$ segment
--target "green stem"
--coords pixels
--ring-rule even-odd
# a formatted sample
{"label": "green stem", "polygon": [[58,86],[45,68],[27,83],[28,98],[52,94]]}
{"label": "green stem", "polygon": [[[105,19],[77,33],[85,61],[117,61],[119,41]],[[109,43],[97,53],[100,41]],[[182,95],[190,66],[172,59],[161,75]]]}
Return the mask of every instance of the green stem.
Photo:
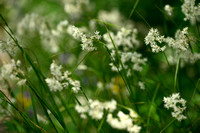
{"label": "green stem", "polygon": [[163,133],[173,122],[177,119],[174,119],[164,127],[160,132],[161,133]]}
{"label": "green stem", "polygon": [[154,92],[153,98],[152,99],[150,108],[147,120],[147,128],[146,132],[148,132],[148,127],[150,122],[150,118],[153,107],[153,104],[157,94],[158,90],[160,86],[160,84],[158,84]]}
{"label": "green stem", "polygon": [[174,79],[174,90],[176,93],[176,91],[177,77],[180,63],[180,57],[178,57],[178,61],[177,62],[175,74]]}

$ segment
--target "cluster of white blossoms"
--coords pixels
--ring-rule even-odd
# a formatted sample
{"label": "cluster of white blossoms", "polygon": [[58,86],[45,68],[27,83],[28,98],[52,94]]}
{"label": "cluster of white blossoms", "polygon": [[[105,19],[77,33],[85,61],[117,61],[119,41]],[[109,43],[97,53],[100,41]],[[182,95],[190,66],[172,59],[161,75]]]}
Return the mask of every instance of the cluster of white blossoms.
{"label": "cluster of white blossoms", "polygon": [[71,35],[76,39],[80,39],[82,43],[81,46],[83,51],[84,50],[89,51],[93,51],[97,49],[93,44],[95,40],[100,40],[101,38],[101,34],[100,36],[98,31],[94,31],[94,35],[89,36],[89,37],[81,31],[81,29],[69,24],[67,20],[63,20],[58,23],[56,27],[56,28],[47,27],[47,23],[46,23],[45,19],[40,16],[36,14],[27,14],[18,25],[18,29],[17,30],[19,35],[23,36],[24,35],[28,33],[26,32],[31,33],[38,32],[41,39],[42,46],[43,46],[46,51],[53,53],[55,53],[59,51],[59,40],[60,40],[65,37],[64,36],[66,33]]}
{"label": "cluster of white blossoms", "polygon": [[184,0],[184,2],[182,6],[181,5],[182,11],[183,12],[185,16],[184,20],[187,21],[185,20],[190,20],[191,24],[193,24],[197,21],[196,20],[200,15],[200,4],[199,2],[197,6],[195,6],[195,0]]}
{"label": "cluster of white blossoms", "polygon": [[[117,32],[116,35],[112,32],[110,32],[110,34],[117,48],[119,48],[120,51],[129,51],[139,46],[139,41],[137,39],[137,33],[138,33],[137,29],[133,28],[131,31],[131,29],[121,28],[120,31]],[[107,33],[103,35],[103,39],[106,41],[107,45],[110,50],[114,50],[114,47],[108,33]]]}
{"label": "cluster of white blossoms", "polygon": [[18,59],[16,63],[16,61],[12,59],[10,63],[6,64],[3,64],[0,69],[0,76],[1,76],[0,80],[10,82],[10,81],[17,82],[18,85],[21,85],[25,84],[26,80],[27,79],[23,78],[24,76],[24,72],[20,69],[21,65],[21,63]]}
{"label": "cluster of white blossoms", "polygon": [[45,79],[45,80],[47,83],[51,91],[55,91],[54,92],[63,90],[63,88],[66,88],[71,87],[74,93],[77,93],[80,89],[80,82],[76,80],[72,80],[70,77],[71,73],[68,71],[62,72],[61,69],[62,71],[62,66],[57,65],[54,60],[50,66],[50,70],[52,77],[48,78]]}
{"label": "cluster of white blossoms", "polygon": [[135,27],[134,24],[134,22],[130,20],[124,19],[126,18],[123,14],[122,15],[118,9],[114,8],[114,9],[109,10],[111,11],[104,10],[100,10],[98,13],[98,19],[106,23],[109,23],[115,26],[112,26],[113,29],[117,29],[118,26],[121,26],[127,28],[125,29],[130,29]]}
{"label": "cluster of white blossoms", "polygon": [[17,31],[19,35],[24,35],[28,32],[32,34],[32,33],[37,32],[41,33],[39,34],[44,34],[44,31],[47,31],[47,27],[45,23],[45,19],[38,15],[38,14],[33,13],[31,14],[26,14],[24,18],[18,23],[17,27]]}
{"label": "cluster of white blossoms", "polygon": [[164,42],[165,39],[164,36],[161,36],[158,30],[158,29],[151,28],[146,37],[145,38],[145,43],[146,45],[150,45],[151,49],[152,47],[152,52],[157,53],[161,51],[164,51],[166,48],[166,46],[162,46],[162,47],[157,44],[160,43],[160,44]]}
{"label": "cluster of white blossoms", "polygon": [[173,109],[173,112],[171,114],[173,115],[171,116],[175,118],[179,121],[180,121],[187,118],[186,117],[186,116],[183,115],[183,113],[186,108],[186,102],[182,97],[181,99],[179,93],[175,93],[173,94],[169,97],[164,97],[163,102],[164,100],[164,107],[168,109],[171,109],[169,108]]}
{"label": "cluster of white blossoms", "polygon": [[100,100],[92,100],[90,99],[88,103],[89,104],[83,105],[76,104],[75,108],[77,112],[81,114],[81,118],[86,119],[87,117],[86,113],[87,114],[93,119],[98,120],[102,119],[104,114],[104,110],[107,110],[109,112],[114,112],[112,111],[116,110],[117,106],[117,102],[114,100],[103,102],[98,101]]}
{"label": "cluster of white blossoms", "polygon": [[170,16],[171,16],[173,11],[173,7],[171,7],[171,6],[167,4],[168,5],[165,5],[164,9],[166,13]]}
{"label": "cluster of white blossoms", "polygon": [[[182,59],[181,64],[182,62],[182,66],[186,63],[194,63],[198,60],[200,59],[200,54],[198,53],[192,53],[190,49],[189,48],[189,42],[191,41],[189,38],[190,36],[188,32],[188,27],[186,27],[182,30],[178,29],[175,34],[175,36],[174,38],[170,37],[166,37],[166,39],[164,36],[160,36],[157,29],[151,29],[148,34],[145,38],[145,42],[148,46],[148,44],[153,45],[152,48],[152,52],[158,52],[166,50],[167,53],[167,57],[170,64],[176,64],[179,57],[180,58]],[[160,43],[162,43],[168,44],[162,47],[158,46],[156,41],[154,40],[160,40],[159,44]],[[166,49],[167,47],[167,46],[172,49]],[[153,30],[157,32],[155,33],[153,33]],[[158,39],[156,39],[157,37],[155,36],[158,36]]]}
{"label": "cluster of white blossoms", "polygon": [[121,130],[126,130],[130,133],[139,133],[141,128],[141,127],[135,124],[132,123],[135,122],[136,122],[138,117],[137,113],[131,109],[129,109],[129,114],[125,114],[121,111],[119,111],[117,115],[118,117],[119,118],[114,118],[112,114],[117,108],[117,102],[114,100],[103,102],[98,101],[100,100],[92,100],[90,99],[88,103],[84,105],[82,105],[76,104],[75,109],[80,115],[81,118],[86,119],[87,117],[87,115],[96,120],[101,120],[105,114],[104,113],[105,109],[108,112],[107,119],[108,124],[113,128]]}
{"label": "cluster of white blossoms", "polygon": [[168,47],[173,47],[174,49],[178,49],[182,51],[186,51],[188,49],[189,45],[189,40],[187,36],[188,34],[188,27],[185,27],[182,31],[178,29],[175,35],[175,39],[174,39],[170,37],[165,38],[165,42],[170,46]]}
{"label": "cluster of white blossoms", "polygon": [[98,19],[105,22],[117,25],[119,25],[123,24],[123,18],[124,20],[123,15],[119,12],[120,11],[116,9],[112,9],[109,13],[109,11],[101,10],[98,12]]}
{"label": "cluster of white blossoms", "polygon": [[139,53],[135,52],[131,53],[133,52],[124,52],[122,53],[121,54],[121,60],[124,65],[124,68],[128,70],[127,73],[128,76],[132,75],[131,74],[131,69],[128,69],[129,65],[133,66],[132,67],[132,70],[139,71],[139,72],[142,71],[143,65],[145,65],[147,61],[147,58],[142,58],[142,55]]}
{"label": "cluster of white blossoms", "polygon": [[[130,30],[125,28],[121,28],[121,30],[116,33],[116,35],[112,32],[110,32],[110,34],[118,50],[120,57],[121,60],[125,69],[127,70],[127,76],[130,76],[132,71],[133,70],[138,71],[142,71],[143,64],[144,65],[145,65],[147,60],[146,58],[142,58],[142,56],[141,54],[136,52],[132,52],[133,50],[139,46],[139,42],[137,39],[137,29]],[[111,51],[111,55],[115,61],[117,60],[116,53],[116,52],[113,45],[108,33],[105,33],[103,37],[106,42],[107,46]],[[112,61],[110,64],[110,67],[111,65],[113,71],[123,70],[121,65],[117,66],[116,67]]]}
{"label": "cluster of white blossoms", "polygon": [[81,43],[82,49],[82,50],[91,51],[93,51],[97,49],[93,44],[95,40],[100,40],[101,38],[101,34],[100,36],[98,31],[97,31],[94,33],[95,34],[89,37],[85,36],[87,35],[85,34],[78,28],[74,26],[69,26],[68,29],[68,33],[72,35],[75,39],[81,39],[82,45]]}
{"label": "cluster of white blossoms", "polygon": [[14,40],[7,39],[7,41],[0,41],[0,52],[4,52],[7,53],[12,56],[15,56],[17,49],[17,45],[12,41]]}
{"label": "cluster of white blossoms", "polygon": [[67,14],[74,18],[76,18],[80,17],[80,16],[82,13],[82,7],[84,6],[88,6],[89,4],[89,0],[63,0],[64,5],[64,9]]}
{"label": "cluster of white blossoms", "polygon": [[52,32],[48,27],[45,19],[37,14],[31,13],[33,14],[27,14],[19,23],[17,27],[17,31],[20,36],[24,37],[24,35],[31,35],[34,33],[39,33],[41,40],[42,45],[46,51],[53,53],[59,52],[58,51],[59,49],[57,40],[57,36],[54,35],[55,32]]}
{"label": "cluster of white blossoms", "polygon": [[137,121],[138,116],[137,113],[134,113],[136,112],[130,109],[129,112],[129,114],[125,114],[121,111],[120,110],[117,114],[117,118],[114,118],[112,114],[110,112],[107,117],[107,121],[111,127],[115,128],[116,129],[122,130],[126,130],[130,133],[139,133],[141,129],[141,127],[133,123],[136,121]]}
{"label": "cluster of white blossoms", "polygon": [[138,82],[138,86],[139,86],[141,90],[145,90],[145,86],[144,82],[140,81]]}
{"label": "cluster of white blossoms", "polygon": [[41,36],[42,42],[42,43],[46,49],[47,50],[48,50],[53,53],[55,53],[59,51],[59,44],[58,40],[60,40],[63,34],[67,32],[68,21],[67,20],[63,20],[59,22],[55,29],[48,30],[46,33],[48,34],[44,34]]}
{"label": "cluster of white blossoms", "polygon": [[67,31],[67,27],[69,22],[66,20],[62,20],[64,21],[60,21],[56,28],[57,29],[52,29],[51,32],[54,36],[60,36],[65,32]]}
{"label": "cluster of white blossoms", "polygon": [[185,63],[194,63],[198,60],[200,59],[200,53],[192,53],[190,49],[189,48],[189,43],[190,41],[188,31],[188,27],[184,27],[186,28],[183,28],[183,30],[177,30],[177,32],[175,34],[175,38],[167,37],[165,40],[165,41],[168,45],[170,47],[174,49],[175,51],[176,52],[172,55],[167,55],[170,63],[172,64],[176,64],[176,63],[179,57],[180,58],[182,59],[181,64],[182,67]]}

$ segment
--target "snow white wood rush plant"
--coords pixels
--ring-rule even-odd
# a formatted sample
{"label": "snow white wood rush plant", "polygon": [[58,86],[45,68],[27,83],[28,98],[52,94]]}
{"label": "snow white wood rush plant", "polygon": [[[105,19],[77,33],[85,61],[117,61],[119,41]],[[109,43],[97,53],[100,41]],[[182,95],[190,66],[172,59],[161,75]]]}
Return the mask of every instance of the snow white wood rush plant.
{"label": "snow white wood rush plant", "polygon": [[38,0],[30,1],[20,0],[16,2],[12,0],[2,0],[0,3],[0,51],[0,132],[16,133],[20,132],[54,132],[61,133],[65,132],[76,133],[93,133],[98,132],[103,133],[112,132],[147,133],[156,132],[165,133],[178,132],[183,133],[187,132],[198,133],[200,125],[200,98],[200,90],[199,86],[200,76],[200,28],[199,24],[200,20],[200,3],[196,0],[181,0],[167,1],[147,0],[143,2],[139,0],[129,1],[125,1],[117,0],[113,1],[103,0],[99,1],[85,0],[57,0],[59,1],[48,0],[42,1]]}

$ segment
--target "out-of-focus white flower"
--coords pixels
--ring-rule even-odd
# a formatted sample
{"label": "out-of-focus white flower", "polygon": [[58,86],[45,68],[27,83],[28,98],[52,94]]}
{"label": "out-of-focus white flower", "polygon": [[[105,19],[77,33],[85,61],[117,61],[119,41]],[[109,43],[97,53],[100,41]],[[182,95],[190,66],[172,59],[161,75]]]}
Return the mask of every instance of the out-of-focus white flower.
{"label": "out-of-focus white flower", "polygon": [[57,80],[53,78],[49,78],[45,79],[45,80],[48,85],[50,89],[50,91],[55,91],[53,92],[60,91],[63,89],[63,88],[61,83]]}
{"label": "out-of-focus white flower", "polygon": [[191,24],[195,24],[196,22],[196,18],[198,18],[200,14],[200,2],[197,7],[196,5],[195,7],[195,0],[184,0],[184,2],[182,6],[181,6],[183,14],[184,12],[185,17],[184,19],[185,21],[190,20]]}
{"label": "out-of-focus white flower", "polygon": [[98,19],[105,22],[114,24],[119,25],[123,24],[123,16],[124,15],[120,14],[119,10],[115,9],[114,9],[110,11],[108,11],[100,10],[98,14]]}
{"label": "out-of-focus white flower", "polygon": [[140,88],[140,89],[144,90],[145,88],[145,86],[143,82],[139,81],[138,84]]}
{"label": "out-of-focus white flower", "polygon": [[110,112],[107,117],[107,121],[111,127],[121,130],[126,130],[130,133],[139,133],[141,129],[141,127],[135,124],[133,124],[133,119],[129,116],[131,115],[125,114],[121,111],[119,111],[117,115],[118,117],[119,118],[114,118],[112,114]]}
{"label": "out-of-focus white flower", "polygon": [[166,4],[168,5],[165,5],[164,9],[169,16],[171,16],[173,11],[173,9],[170,5]]}
{"label": "out-of-focus white flower", "polygon": [[[142,58],[142,56],[140,53],[136,52],[132,52],[133,50],[139,46],[139,42],[137,39],[137,33],[138,33],[137,29],[133,28],[134,29],[127,29],[123,27],[115,34],[112,32],[109,33],[114,41],[115,45],[118,50],[119,56],[125,69],[127,70],[127,76],[131,76],[133,70],[136,71],[142,71],[143,65],[145,65],[147,60],[146,58]],[[111,51],[111,55],[114,61],[118,60],[116,55],[117,55],[110,37],[108,33],[107,33],[103,35],[103,37],[107,44],[107,46]],[[117,64],[118,66],[112,62],[110,64],[112,70],[115,71],[121,71],[122,69],[122,68],[121,64]]]}
{"label": "out-of-focus white flower", "polygon": [[17,49],[17,45],[12,41],[14,40],[7,39],[7,41],[3,42],[5,41],[0,41],[0,52],[5,52],[13,56],[15,56]]}
{"label": "out-of-focus white flower", "polygon": [[54,62],[56,61],[53,61],[50,66],[50,71],[52,75],[56,77],[56,79],[61,79],[62,74],[61,70],[62,68],[63,67],[58,65]]}
{"label": "out-of-focus white flower", "polygon": [[70,84],[73,86],[72,89],[74,92],[75,93],[77,93],[80,89],[80,82],[77,80],[73,80],[75,81],[71,80]]}
{"label": "out-of-focus white flower", "polygon": [[66,20],[62,21],[57,25],[57,29],[55,29],[49,30],[48,25],[47,27],[46,21],[43,17],[37,14],[33,13],[32,14],[28,14],[18,23],[17,27],[17,31],[18,35],[24,37],[24,35],[29,34],[27,35],[32,35],[36,33],[39,33],[41,40],[42,45],[46,51],[53,53],[54,53],[58,52],[59,48],[57,40],[59,35],[61,35],[61,34],[66,26],[67,25],[67,21]]}
{"label": "out-of-focus white flower", "polygon": [[24,85],[26,81],[26,79],[20,77],[17,75],[22,75],[23,77],[24,73],[20,68],[21,64],[22,63],[18,60],[19,61],[15,61],[13,58],[10,63],[7,64],[3,64],[0,69],[0,75],[1,79],[0,80],[4,80],[6,79],[8,81],[13,81],[17,83],[19,85]]}
{"label": "out-of-focus white flower", "polygon": [[100,100],[92,100],[90,99],[88,104],[84,105],[78,105],[78,103],[75,107],[76,111],[81,114],[81,118],[83,116],[85,119],[87,112],[89,116],[93,119],[98,120],[102,119],[102,118],[104,114],[104,110],[108,110],[106,111],[111,112],[115,111],[117,106],[117,102],[114,100],[103,102],[98,101]]}
{"label": "out-of-focus white flower", "polygon": [[88,6],[89,8],[89,0],[63,0],[64,5],[64,9],[65,11],[70,17],[76,19],[74,18],[79,18],[81,16],[82,12],[83,6]]}

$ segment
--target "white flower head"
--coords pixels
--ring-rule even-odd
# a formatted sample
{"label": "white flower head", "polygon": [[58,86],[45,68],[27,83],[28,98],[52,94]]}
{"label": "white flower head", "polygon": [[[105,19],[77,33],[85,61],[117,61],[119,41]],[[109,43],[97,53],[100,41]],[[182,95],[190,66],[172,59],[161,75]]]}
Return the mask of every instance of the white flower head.
{"label": "white flower head", "polygon": [[165,5],[164,9],[169,16],[171,16],[173,11],[173,9],[170,5],[166,4],[168,5]]}
{"label": "white flower head", "polygon": [[182,119],[186,119],[186,117],[182,114],[183,112],[186,108],[186,101],[184,99],[180,98],[180,94],[178,93],[174,93],[169,97],[164,97],[163,99],[164,103],[164,107],[168,109],[171,109],[169,108],[173,109],[172,116],[173,117],[174,117],[179,121],[184,120]]}
{"label": "white flower head", "polygon": [[157,44],[160,43],[164,42],[164,38],[165,39],[163,35],[162,37],[158,31],[158,29],[151,28],[149,32],[145,38],[145,43],[146,45],[150,45],[151,49],[152,47],[152,52],[157,53],[161,51],[164,51],[166,48],[166,46],[164,46],[162,47]]}

